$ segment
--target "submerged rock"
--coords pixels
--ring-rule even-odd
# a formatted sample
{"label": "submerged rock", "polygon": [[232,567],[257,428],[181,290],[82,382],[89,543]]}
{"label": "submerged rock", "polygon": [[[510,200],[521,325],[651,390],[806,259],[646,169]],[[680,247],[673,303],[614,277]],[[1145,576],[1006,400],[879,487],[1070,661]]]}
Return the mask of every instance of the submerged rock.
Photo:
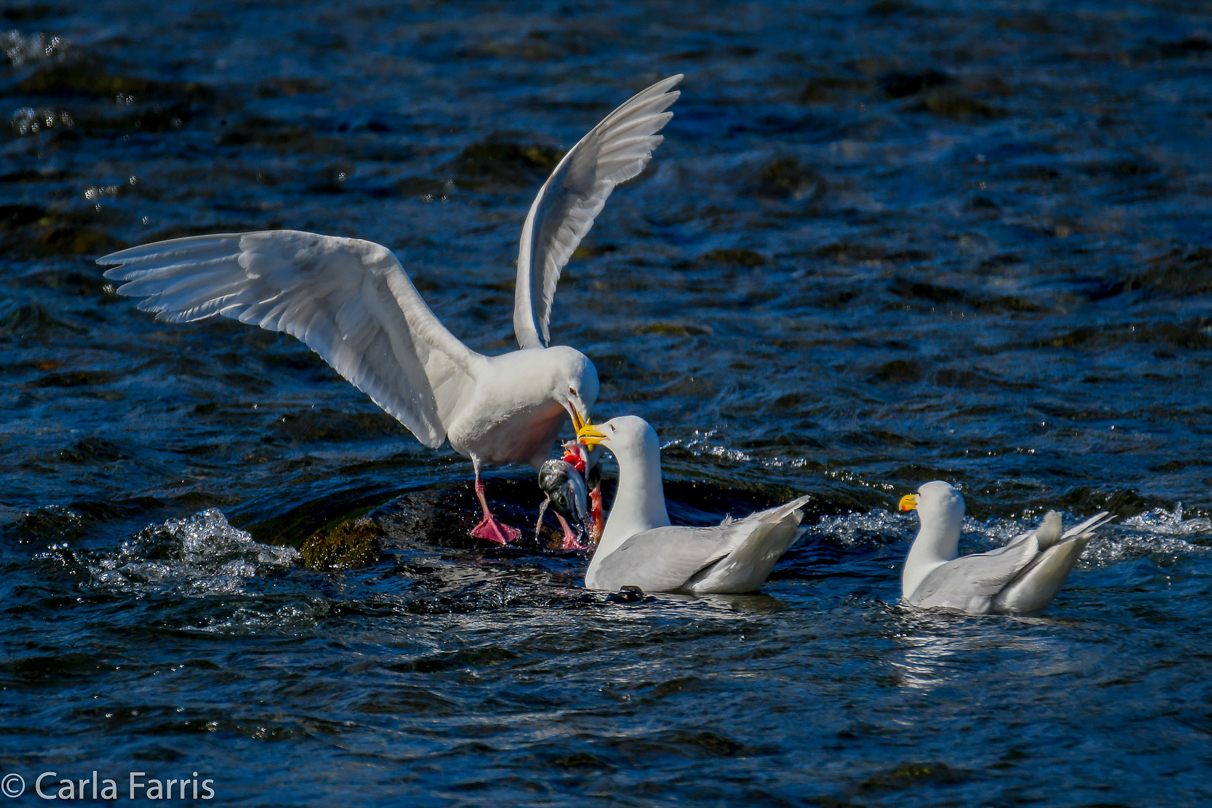
{"label": "submerged rock", "polygon": [[491,138],[465,147],[449,166],[455,174],[454,181],[461,187],[472,189],[490,188],[499,186],[514,187],[527,187],[540,180],[558,164],[565,152],[550,146],[526,145]]}
{"label": "submerged rock", "polygon": [[628,585],[620,588],[617,593],[612,593],[607,596],[608,601],[614,603],[633,603],[645,601],[646,594],[640,587]]}
{"label": "submerged rock", "polygon": [[776,158],[763,166],[757,174],[757,184],[760,191],[768,195],[789,198],[796,201],[817,199],[826,191],[825,179],[815,170],[802,164],[796,158]]}
{"label": "submerged rock", "polygon": [[167,81],[110,73],[91,59],[84,58],[66,63],[45,63],[17,83],[17,92],[32,96],[85,97],[112,99],[119,96],[135,96],[141,101],[146,98],[172,99],[176,101],[207,102],[215,101],[216,91],[198,81]]}
{"label": "submerged rock", "polygon": [[906,763],[890,770],[877,772],[861,784],[860,789],[899,789],[915,787],[928,783],[942,784],[957,783],[967,779],[967,773],[955,769],[942,762],[922,762],[920,763]]}
{"label": "submerged rock", "polygon": [[827,75],[813,76],[808,80],[798,96],[799,102],[809,104],[834,102],[848,97],[867,94],[873,89],[874,85],[870,80],[843,76]]}
{"label": "submerged rock", "polygon": [[105,232],[89,227],[67,225],[49,229],[28,240],[29,252],[37,257],[48,256],[75,255],[93,256],[105,254],[118,249],[121,245],[114,237]]}
{"label": "submerged rock", "polygon": [[984,101],[948,90],[935,90],[926,93],[918,105],[917,109],[945,117],[961,120],[990,119],[1002,116],[1002,111]]}
{"label": "submerged rock", "polygon": [[708,263],[729,264],[749,268],[761,266],[767,263],[766,258],[761,254],[751,250],[736,248],[722,248],[710,250],[699,258],[699,263]]}
{"label": "submerged rock", "polygon": [[903,98],[950,83],[952,80],[950,76],[942,72],[933,69],[918,73],[894,72],[886,75],[882,81],[882,86],[886,94],[892,98]]}
{"label": "submerged rock", "polygon": [[301,549],[304,566],[313,571],[326,572],[353,569],[369,566],[378,560],[381,551],[380,540],[386,533],[379,525],[369,519],[362,519],[345,521],[330,531],[315,534],[306,540]]}
{"label": "submerged rock", "polygon": [[907,383],[914,383],[920,381],[924,375],[920,364],[913,360],[897,359],[883,364],[874,370],[870,377],[872,381],[894,384]]}
{"label": "submerged rock", "polygon": [[110,100],[120,96],[132,96],[140,101],[147,99],[174,100],[185,100],[193,102],[212,102],[216,97],[214,90],[199,82],[170,82],[107,72],[91,59],[78,59],[65,64],[57,63],[43,64],[16,85],[17,92],[21,94],[55,97],[87,97]]}
{"label": "submerged rock", "polygon": [[1140,290],[1152,294],[1179,296],[1205,294],[1212,289],[1212,247],[1199,247],[1190,251],[1176,247],[1166,254],[1150,260],[1144,270],[1121,282],[1116,289],[1116,293]]}

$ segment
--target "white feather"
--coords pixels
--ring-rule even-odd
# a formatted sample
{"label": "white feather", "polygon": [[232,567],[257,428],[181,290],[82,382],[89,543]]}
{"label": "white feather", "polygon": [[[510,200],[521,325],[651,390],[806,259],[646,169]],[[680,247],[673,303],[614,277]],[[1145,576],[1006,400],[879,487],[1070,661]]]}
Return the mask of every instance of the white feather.
{"label": "white feather", "polygon": [[100,258],[98,263],[118,265],[105,273],[107,278],[124,282],[117,292],[143,298],[138,307],[171,322],[190,322],[218,315],[297,337],[430,447],[438,447],[446,437],[447,418],[474,384],[474,366],[484,358],[466,348],[434,316],[389,250],[372,242],[293,231],[268,231],[183,238],[135,247]]}
{"label": "white feather", "polygon": [[614,591],[626,586],[637,586],[647,592],[682,592],[696,594],[749,592],[760,588],[778,559],[803,532],[799,526],[808,496],[737,520],[729,519],[714,527],[670,526],[662,489],[659,442],[653,429],[642,419],[628,415],[597,426],[608,438],[601,444],[615,455],[619,464],[619,485],[603,534],[586,573],[586,587]]}
{"label": "white feather", "polygon": [[903,597],[910,605],[976,614],[1033,612],[1044,608],[1057,594],[1095,530],[1111,519],[1107,513],[1101,513],[1062,533],[1061,517],[1055,512],[1048,512],[1038,528],[1019,535],[1004,546],[985,553],[957,557],[964,507],[963,498],[948,483],[937,481],[923,484],[916,498],[916,507],[922,524],[907,557],[903,575]]}
{"label": "white feather", "polygon": [[638,175],[650,161],[652,152],[663,139],[657,134],[673,115],[665,111],[680,95],[671,89],[684,78],[680,74],[658,82],[621,105],[578,142],[559,163],[540,190],[529,211],[520,241],[515,294],[514,330],[521,348],[545,347],[550,343],[549,324],[552,303],[561,271],[592,226],[615,186]]}

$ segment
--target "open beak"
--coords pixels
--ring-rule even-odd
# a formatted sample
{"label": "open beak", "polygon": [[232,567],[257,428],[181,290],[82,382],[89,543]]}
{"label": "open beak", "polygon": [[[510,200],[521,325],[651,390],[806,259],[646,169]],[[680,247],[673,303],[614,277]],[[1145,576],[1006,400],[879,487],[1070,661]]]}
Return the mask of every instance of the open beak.
{"label": "open beak", "polygon": [[916,510],[917,506],[917,497],[912,494],[907,494],[900,499],[899,504],[899,510],[904,512]]}
{"label": "open beak", "polygon": [[568,405],[568,410],[571,417],[578,441],[587,446],[596,445],[585,442],[584,437],[587,434],[603,437],[596,429],[588,418],[582,417],[579,410],[573,402],[569,400]]}
{"label": "open beak", "polygon": [[568,401],[568,407],[567,407],[575,429],[578,435],[588,422],[581,416],[579,411],[575,404],[571,401]]}
{"label": "open beak", "polygon": [[601,445],[603,441],[607,439],[606,435],[600,431],[592,424],[586,423],[578,431],[577,435],[580,442],[587,447],[591,447]]}

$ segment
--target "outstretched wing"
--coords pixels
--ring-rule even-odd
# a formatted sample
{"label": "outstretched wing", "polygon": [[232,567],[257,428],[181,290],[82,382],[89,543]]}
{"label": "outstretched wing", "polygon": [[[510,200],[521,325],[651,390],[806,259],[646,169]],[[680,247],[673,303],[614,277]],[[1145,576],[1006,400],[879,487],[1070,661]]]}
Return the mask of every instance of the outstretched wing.
{"label": "outstretched wing", "polygon": [[294,231],[264,231],[183,238],[130,248],[98,259],[99,264],[117,264],[104,275],[123,284],[117,292],[142,299],[138,307],[170,322],[190,322],[217,315],[292,335],[305,343],[337,371],[432,448],[440,445],[446,436],[444,424],[462,396],[473,386],[472,366],[479,357],[455,338],[434,316],[389,250],[373,242]]}
{"label": "outstretched wing", "polygon": [[521,236],[515,292],[514,329],[521,348],[547,347],[549,340],[549,316],[560,273],[604,206],[615,186],[638,175],[651,160],[651,154],[664,138],[657,134],[673,115],[665,111],[681,94],[671,89],[684,78],[680,74],[660,81],[622,104],[576,144],[559,163],[540,191],[529,211]]}

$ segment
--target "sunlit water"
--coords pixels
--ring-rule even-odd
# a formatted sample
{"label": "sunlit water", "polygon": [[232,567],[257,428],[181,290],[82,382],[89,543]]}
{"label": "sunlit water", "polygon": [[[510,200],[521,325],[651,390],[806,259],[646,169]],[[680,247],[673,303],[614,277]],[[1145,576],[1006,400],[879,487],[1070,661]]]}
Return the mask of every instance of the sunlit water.
{"label": "sunlit water", "polygon": [[[1212,802],[1212,522],[1209,517],[1212,332],[1212,16],[1204,3],[953,3],[569,5],[74,3],[0,7],[0,101],[10,126],[0,146],[0,357],[3,658],[0,662],[0,774],[114,777],[210,778],[221,804],[401,805],[1194,805]],[[431,453],[294,340],[226,322],[165,326],[107,290],[93,258],[124,246],[187,234],[284,227],[371,239],[393,248],[437,314],[477,351],[510,349],[513,259],[525,209],[556,156],[628,95],[675,71],[688,75],[665,140],[645,175],[617,191],[559,285],[551,333],[593,357],[604,382],[596,416],[639,413],[661,433],[672,517],[698,524],[810,493],[805,533],[757,596],[628,600],[581,589],[585,559],[530,542],[497,551],[465,537],[476,516],[469,463],[447,450]],[[1091,544],[1058,600],[1040,617],[967,618],[916,613],[898,606],[899,569],[917,520],[893,513],[898,496],[938,477],[960,484],[969,505],[965,551],[995,548],[1055,507],[1072,520],[1106,508],[1120,518]],[[367,513],[388,532],[382,559],[356,572],[306,571],[295,548],[316,530]],[[529,468],[494,469],[488,491],[509,522],[531,529],[540,497]]]}

